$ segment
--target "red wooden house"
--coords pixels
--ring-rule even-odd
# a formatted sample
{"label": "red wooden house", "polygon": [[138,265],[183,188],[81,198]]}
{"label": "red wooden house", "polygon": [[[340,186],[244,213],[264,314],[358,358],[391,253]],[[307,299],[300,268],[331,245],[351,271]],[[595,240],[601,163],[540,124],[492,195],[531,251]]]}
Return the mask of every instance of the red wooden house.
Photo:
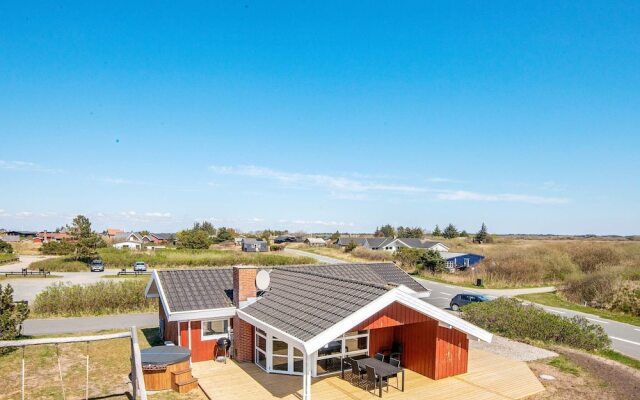
{"label": "red wooden house", "polygon": [[271,267],[267,269],[254,267],[215,268],[188,270],[154,271],[146,290],[146,296],[160,298],[160,325],[163,338],[191,349],[193,362],[211,360],[214,356],[216,338],[231,337],[233,358],[240,362],[253,362],[268,373],[303,375],[303,396],[310,399],[310,378],[340,372],[343,358],[395,352],[401,361],[402,366],[433,379],[439,379],[466,372],[468,364],[468,345],[470,338],[491,342],[492,334],[421,300],[429,294],[422,286],[393,264],[351,264]]}

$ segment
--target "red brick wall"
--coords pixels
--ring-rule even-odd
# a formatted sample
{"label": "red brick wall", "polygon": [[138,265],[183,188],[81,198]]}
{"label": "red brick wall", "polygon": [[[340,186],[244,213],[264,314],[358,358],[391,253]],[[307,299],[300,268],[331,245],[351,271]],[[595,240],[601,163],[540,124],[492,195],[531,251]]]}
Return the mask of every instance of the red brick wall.
{"label": "red brick wall", "polygon": [[254,339],[255,341],[254,327],[250,324],[236,316],[235,315],[233,325],[234,328],[233,339],[234,356],[237,362],[253,362],[254,358]]}
{"label": "red brick wall", "polygon": [[257,293],[256,290],[255,281],[257,272],[256,268],[251,267],[235,266],[233,269],[233,282],[234,286],[233,289],[234,303],[236,307],[239,307],[240,302],[246,300],[250,297],[256,297]]}

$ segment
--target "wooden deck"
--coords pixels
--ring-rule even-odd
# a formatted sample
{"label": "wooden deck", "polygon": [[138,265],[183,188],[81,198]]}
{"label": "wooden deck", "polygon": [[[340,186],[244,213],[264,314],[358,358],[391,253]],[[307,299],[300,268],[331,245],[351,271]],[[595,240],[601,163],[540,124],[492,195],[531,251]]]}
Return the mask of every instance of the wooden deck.
{"label": "wooden deck", "polygon": [[[489,353],[470,348],[469,373],[435,381],[411,371],[406,371],[405,393],[390,386],[389,392],[383,391],[383,398],[400,400],[405,399],[463,400],[514,399],[522,399],[545,389],[525,363],[511,360]],[[193,375],[199,379],[200,386],[212,400],[232,399],[243,400],[270,399],[301,400],[302,377],[266,373],[253,364],[229,361],[225,364],[209,361],[193,364]],[[333,400],[344,399],[371,400],[378,397],[341,379],[338,374],[330,377],[313,379],[311,393],[313,400]],[[391,380],[391,386],[395,385],[395,380]]]}

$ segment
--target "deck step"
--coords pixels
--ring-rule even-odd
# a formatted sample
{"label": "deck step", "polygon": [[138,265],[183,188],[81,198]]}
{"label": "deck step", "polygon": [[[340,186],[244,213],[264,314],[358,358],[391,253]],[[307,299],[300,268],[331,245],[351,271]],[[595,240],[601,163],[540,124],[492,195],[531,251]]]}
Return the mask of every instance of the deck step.
{"label": "deck step", "polygon": [[194,378],[193,377],[191,372],[191,368],[187,368],[182,370],[172,372],[172,382],[181,383],[189,381]]}
{"label": "deck step", "polygon": [[179,383],[175,382],[172,382],[172,388],[175,392],[182,393],[180,394],[186,393],[198,387],[198,382],[197,378],[192,378],[190,379]]}

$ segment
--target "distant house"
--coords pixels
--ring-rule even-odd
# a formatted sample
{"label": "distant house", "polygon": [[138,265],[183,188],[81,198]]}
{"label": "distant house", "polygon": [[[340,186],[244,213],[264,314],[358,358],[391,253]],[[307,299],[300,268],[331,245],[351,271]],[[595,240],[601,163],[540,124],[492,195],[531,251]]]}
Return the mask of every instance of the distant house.
{"label": "distant house", "polygon": [[113,244],[113,247],[117,249],[123,249],[140,250],[142,247],[142,242],[138,241],[123,241],[125,242],[120,242]]}
{"label": "distant house", "polygon": [[113,239],[116,235],[124,233],[124,231],[120,229],[114,228],[107,228],[106,230],[106,234],[109,239]]}
{"label": "distant house", "polygon": [[325,246],[326,244],[325,240],[321,238],[309,237],[304,240],[305,245],[306,244],[312,246]]}
{"label": "distant house", "polygon": [[151,234],[147,235],[151,242],[155,243],[156,244],[162,244],[170,242],[173,240],[174,235],[170,233],[149,233]]}
{"label": "distant house", "polygon": [[[117,243],[120,242],[134,242],[143,243],[144,241],[144,237],[138,233],[136,232],[123,232],[116,234],[113,239],[113,241]],[[151,241],[148,238],[147,241]]]}
{"label": "distant house", "polygon": [[24,238],[35,237],[38,233],[34,231],[26,231],[8,230],[4,230],[2,235],[20,236],[18,237]]}
{"label": "distant house", "polygon": [[264,252],[268,251],[268,245],[266,241],[261,239],[245,238],[242,241],[242,251],[247,252]]}
{"label": "distant house", "polygon": [[274,243],[278,244],[287,243],[292,243],[297,241],[295,236],[289,235],[279,235],[281,236],[277,236],[274,240]]}
{"label": "distant house", "polygon": [[393,252],[398,250],[402,248],[413,248],[429,250],[443,251],[447,251],[450,249],[443,244],[439,242],[431,241],[423,241],[417,238],[396,238],[384,243],[380,244],[377,249]]}
{"label": "distant house", "polygon": [[20,236],[18,235],[1,235],[0,238],[1,241],[13,243],[21,241],[20,240]]}
{"label": "distant house", "polygon": [[343,247],[352,242],[359,246],[373,250],[383,250],[393,252],[401,248],[415,248],[428,250],[447,251],[450,249],[440,242],[430,241],[423,241],[417,238],[392,238],[376,237],[362,238],[340,237],[336,243],[336,245]]}
{"label": "distant house", "polygon": [[441,251],[440,254],[446,261],[446,266],[452,273],[456,270],[463,270],[467,268],[475,265],[482,261],[485,257],[477,254],[469,253],[458,253],[445,251]]}
{"label": "distant house", "polygon": [[43,243],[53,241],[61,241],[65,239],[70,239],[70,235],[65,232],[50,232],[44,231],[36,234],[33,240],[34,243]]}

